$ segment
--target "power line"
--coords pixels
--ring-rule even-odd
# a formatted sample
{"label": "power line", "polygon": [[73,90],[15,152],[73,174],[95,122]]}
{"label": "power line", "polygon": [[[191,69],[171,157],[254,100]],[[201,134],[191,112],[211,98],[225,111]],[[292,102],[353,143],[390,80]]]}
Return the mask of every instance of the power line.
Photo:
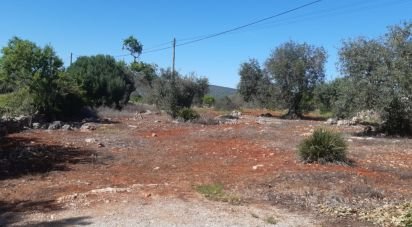
{"label": "power line", "polygon": [[[176,46],[181,46],[188,45],[193,43],[202,41],[208,39],[223,35],[229,33],[248,27],[255,25],[264,21],[265,21],[284,15],[315,4],[322,1],[323,0],[318,0],[290,9],[274,15],[243,25],[227,30],[220,32],[207,35],[192,37],[194,38],[188,38],[177,40],[180,41],[184,41],[189,40],[189,41],[181,43],[182,44],[176,44]],[[173,48],[174,47],[170,46],[168,47],[160,48],[144,51],[143,51],[142,55],[145,54],[157,52]]]}
{"label": "power line", "polygon": [[205,36],[206,37],[196,39],[192,41],[185,42],[181,44],[176,45],[178,46],[182,46],[190,44],[219,36],[235,31],[260,23],[264,21],[266,21],[298,10],[320,2],[323,0],[317,0],[312,2],[311,2],[294,8],[265,18],[259,20],[240,26],[224,31],[217,33]]}

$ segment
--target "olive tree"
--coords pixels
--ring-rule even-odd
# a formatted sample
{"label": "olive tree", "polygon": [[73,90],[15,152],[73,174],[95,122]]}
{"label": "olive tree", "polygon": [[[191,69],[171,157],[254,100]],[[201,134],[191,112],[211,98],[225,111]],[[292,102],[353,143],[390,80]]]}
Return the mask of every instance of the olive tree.
{"label": "olive tree", "polygon": [[324,67],[326,59],[326,51],[321,47],[317,47],[304,43],[300,44],[292,41],[290,41],[281,45],[274,50],[266,62],[266,68],[269,74],[274,81],[276,88],[279,89],[279,95],[278,99],[282,102],[283,106],[289,110],[285,117],[290,118],[302,118],[304,101],[312,98],[314,88],[320,83],[324,81],[325,75]]}

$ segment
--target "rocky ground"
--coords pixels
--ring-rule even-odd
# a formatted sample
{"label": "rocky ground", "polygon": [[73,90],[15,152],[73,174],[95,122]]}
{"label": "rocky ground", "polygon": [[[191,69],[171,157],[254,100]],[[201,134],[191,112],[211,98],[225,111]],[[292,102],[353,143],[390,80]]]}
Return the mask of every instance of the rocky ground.
{"label": "rocky ground", "polygon": [[[165,115],[124,113],[103,113],[110,120],[100,123],[90,123],[82,129],[66,130],[53,130],[35,129],[9,135],[2,139],[0,147],[0,225],[25,226],[81,225],[116,226],[261,226],[269,225],[288,226],[399,226],[409,210],[412,196],[412,140],[407,138],[361,137],[355,133],[363,130],[363,126],[346,126],[328,125],[316,120],[289,121],[271,117],[258,117],[262,112],[249,110],[238,119],[221,120],[224,124],[206,125],[173,121]],[[328,127],[342,132],[349,145],[349,157],[353,162],[353,166],[307,164],[301,163],[296,155],[296,147],[302,139],[309,135],[317,127]],[[224,196],[204,195],[196,189],[200,186],[216,185],[223,185]],[[211,119],[219,114],[205,109],[201,115]],[[214,124],[219,121],[202,121]]]}

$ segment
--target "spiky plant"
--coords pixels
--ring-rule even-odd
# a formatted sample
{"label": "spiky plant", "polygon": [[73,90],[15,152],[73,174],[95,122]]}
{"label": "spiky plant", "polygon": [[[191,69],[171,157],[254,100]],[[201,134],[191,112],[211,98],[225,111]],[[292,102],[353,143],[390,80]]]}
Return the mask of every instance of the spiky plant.
{"label": "spiky plant", "polygon": [[301,142],[298,148],[298,153],[301,159],[305,162],[311,163],[314,162],[324,163],[327,162],[347,162],[346,153],[347,145],[343,138],[341,134],[322,128],[317,128],[312,135]]}

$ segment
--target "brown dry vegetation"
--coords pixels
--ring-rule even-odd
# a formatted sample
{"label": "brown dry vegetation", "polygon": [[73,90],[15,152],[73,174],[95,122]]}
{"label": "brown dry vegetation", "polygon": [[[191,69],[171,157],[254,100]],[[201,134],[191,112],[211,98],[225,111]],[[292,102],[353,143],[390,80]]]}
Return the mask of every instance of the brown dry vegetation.
{"label": "brown dry vegetation", "polygon": [[[5,225],[18,222],[20,212],[53,212],[71,207],[92,206],[106,200],[117,201],[129,196],[151,197],[172,196],[188,199],[198,196],[195,186],[210,184],[223,184],[226,193],[241,199],[245,203],[263,203],[286,208],[294,212],[314,214],[325,225],[348,226],[373,226],[372,222],[364,222],[364,213],[385,205],[390,206],[405,203],[412,200],[412,140],[405,138],[370,138],[353,136],[356,131],[363,131],[361,127],[339,127],[326,126],[320,121],[303,120],[293,121],[274,118],[256,118],[263,111],[249,110],[235,125],[206,125],[186,123],[175,123],[164,115],[144,115],[142,119],[134,119],[132,114],[120,114],[112,118],[113,124],[98,124],[97,130],[89,132],[32,130],[10,135],[2,140],[0,147],[0,215]],[[354,166],[307,164],[300,162],[296,154],[296,148],[300,141],[317,126],[330,127],[344,133],[349,145],[349,156]],[[110,188],[136,188],[140,190],[126,190],[114,195],[98,195],[90,193],[93,189]],[[203,115],[216,116],[211,110],[203,111]],[[85,138],[93,138],[92,142],[86,143]]]}

